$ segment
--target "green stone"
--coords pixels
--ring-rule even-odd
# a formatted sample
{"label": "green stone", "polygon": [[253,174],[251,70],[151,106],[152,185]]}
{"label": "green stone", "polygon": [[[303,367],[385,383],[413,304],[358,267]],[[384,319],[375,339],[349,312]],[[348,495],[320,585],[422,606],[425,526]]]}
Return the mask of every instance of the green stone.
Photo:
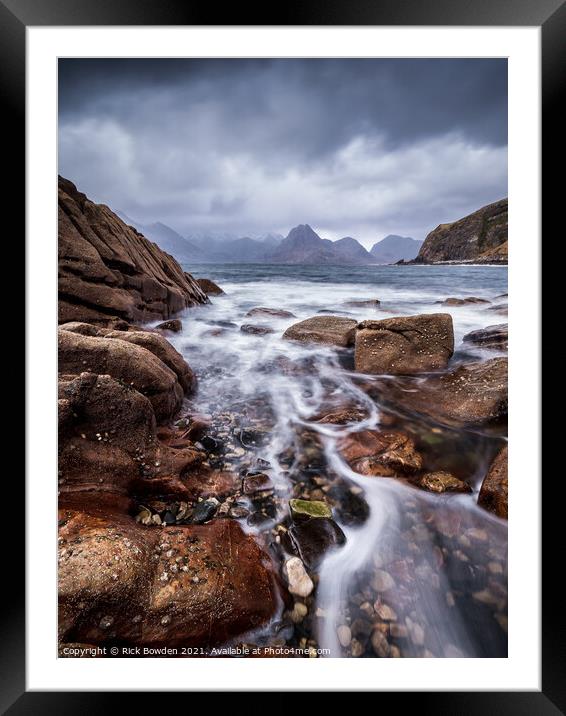
{"label": "green stone", "polygon": [[297,499],[293,499],[289,501],[291,513],[293,517],[322,518],[331,518],[332,514],[331,510],[327,503],[322,501]]}

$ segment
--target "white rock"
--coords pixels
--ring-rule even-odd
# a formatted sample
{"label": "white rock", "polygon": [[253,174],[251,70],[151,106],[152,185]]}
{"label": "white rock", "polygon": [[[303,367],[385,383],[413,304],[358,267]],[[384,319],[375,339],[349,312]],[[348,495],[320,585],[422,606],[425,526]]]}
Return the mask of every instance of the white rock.
{"label": "white rock", "polygon": [[298,557],[291,557],[285,564],[285,570],[288,582],[289,592],[296,595],[304,598],[311,594],[314,588],[314,584],[306,571],[302,562]]}

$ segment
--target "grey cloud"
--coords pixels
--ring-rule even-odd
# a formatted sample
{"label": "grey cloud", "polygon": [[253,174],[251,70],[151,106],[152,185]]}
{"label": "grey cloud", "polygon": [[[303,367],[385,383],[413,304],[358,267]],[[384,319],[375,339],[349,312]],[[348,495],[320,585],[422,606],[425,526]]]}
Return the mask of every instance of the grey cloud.
{"label": "grey cloud", "polygon": [[142,221],[160,220],[185,233],[203,229],[248,234],[287,230],[297,223],[309,222],[334,238],[351,234],[368,243],[389,232],[421,236],[440,222],[454,218],[506,194],[507,70],[505,60],[60,60],[59,99],[60,170],[96,200],[103,201]]}

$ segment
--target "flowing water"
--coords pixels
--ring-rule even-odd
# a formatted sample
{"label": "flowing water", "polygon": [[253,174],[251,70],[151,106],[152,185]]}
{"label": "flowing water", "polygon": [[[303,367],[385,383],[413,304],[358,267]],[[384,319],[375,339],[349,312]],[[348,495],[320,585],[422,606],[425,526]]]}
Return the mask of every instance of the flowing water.
{"label": "flowing water", "polygon": [[[506,439],[502,430],[454,430],[396,410],[380,402],[379,379],[354,373],[351,352],[281,340],[282,332],[296,321],[325,312],[363,319],[448,311],[453,316],[456,351],[452,361],[483,360],[498,353],[462,347],[462,337],[470,331],[506,321],[495,308],[506,304],[507,267],[449,266],[310,267],[257,265],[209,265],[185,267],[195,276],[212,278],[227,294],[211,298],[212,304],[187,311],[182,332],[170,339],[197,374],[199,387],[186,409],[213,416],[211,464],[221,469],[267,472],[275,488],[275,498],[268,504],[242,500],[240,520],[244,529],[274,536],[281,556],[285,553],[285,530],[278,527],[288,521],[288,499],[297,495],[334,501],[334,517],[346,536],[345,544],[328,552],[319,567],[315,603],[304,620],[280,629],[288,644],[315,643],[332,656],[506,656],[506,524],[477,506],[477,496],[485,470]],[[471,494],[436,495],[419,490],[405,480],[363,476],[352,471],[340,456],[336,444],[346,434],[382,425],[411,434],[428,470],[449,470],[472,486]],[[355,406],[359,418],[345,425],[321,424],[317,419],[328,409]],[[451,307],[437,305],[448,297],[480,296],[493,303]],[[257,305],[289,311],[296,317],[245,316]],[[380,308],[347,306],[350,300],[380,299]],[[272,329],[263,336],[240,331],[243,323]]]}

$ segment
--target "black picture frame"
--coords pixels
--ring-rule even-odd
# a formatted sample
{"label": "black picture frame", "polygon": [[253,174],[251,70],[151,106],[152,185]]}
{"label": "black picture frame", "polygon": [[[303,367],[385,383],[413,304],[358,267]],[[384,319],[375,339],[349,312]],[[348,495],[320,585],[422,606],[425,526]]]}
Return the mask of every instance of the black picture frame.
{"label": "black picture frame", "polygon": [[[3,168],[11,174],[4,193],[5,206],[9,206],[12,216],[25,217],[25,126],[25,91],[26,27],[31,26],[118,25],[255,25],[540,26],[542,39],[542,83],[544,196],[543,207],[543,227],[558,226],[563,181],[553,179],[563,174],[563,118],[558,107],[566,66],[566,3],[562,0],[383,0],[334,0],[323,3],[310,0],[288,0],[283,6],[273,5],[260,11],[255,5],[232,4],[220,9],[217,5],[187,0],[0,0],[0,90],[5,104],[2,120],[5,151],[12,155]],[[52,713],[65,714],[93,714],[117,705],[116,699],[131,709],[131,694],[25,691],[25,645],[24,538],[14,536],[17,528],[23,531],[23,522],[16,517],[8,528],[9,549],[4,550],[5,604],[0,613],[0,710],[11,715]],[[459,714],[562,714],[566,708],[564,681],[565,666],[563,590],[553,583],[559,561],[544,576],[542,623],[542,690],[538,692],[403,693],[403,707],[409,698],[421,712]],[[549,515],[551,497],[546,497],[543,537],[545,546],[560,545],[563,533],[559,519],[551,519]],[[10,497],[12,504],[25,505],[23,479]],[[145,707],[162,709],[164,702],[154,701],[152,694],[143,694]],[[381,693],[378,708],[383,709],[385,699],[396,699],[397,708],[401,694]],[[526,627],[536,619],[537,615],[525,615]],[[33,396],[28,395],[27,408],[33,406]]]}

